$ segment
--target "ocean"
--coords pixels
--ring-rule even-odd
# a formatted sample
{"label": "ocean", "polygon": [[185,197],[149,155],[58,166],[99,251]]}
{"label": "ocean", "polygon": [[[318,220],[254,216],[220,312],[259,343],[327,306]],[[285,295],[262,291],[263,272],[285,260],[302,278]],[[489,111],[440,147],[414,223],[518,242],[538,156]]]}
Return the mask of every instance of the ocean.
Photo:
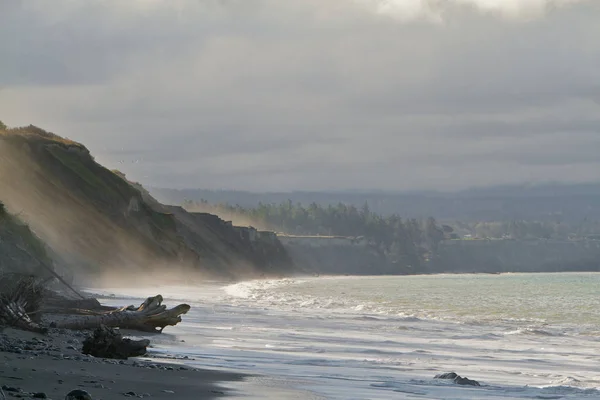
{"label": "ocean", "polygon": [[[354,277],[319,277],[248,281],[235,284],[209,283],[193,286],[166,286],[129,289],[118,288],[93,289],[105,303],[119,305],[141,303],[143,297],[161,293],[169,306],[185,301],[193,308],[177,327],[167,327],[162,335],[153,335],[150,356],[196,367],[240,372],[254,375],[242,383],[226,384],[234,389],[231,395],[251,399],[287,398],[292,399],[561,399],[600,398],[600,273],[557,273],[549,274],[452,275]],[[480,382],[482,387],[465,387],[434,379],[435,374],[452,371]]]}

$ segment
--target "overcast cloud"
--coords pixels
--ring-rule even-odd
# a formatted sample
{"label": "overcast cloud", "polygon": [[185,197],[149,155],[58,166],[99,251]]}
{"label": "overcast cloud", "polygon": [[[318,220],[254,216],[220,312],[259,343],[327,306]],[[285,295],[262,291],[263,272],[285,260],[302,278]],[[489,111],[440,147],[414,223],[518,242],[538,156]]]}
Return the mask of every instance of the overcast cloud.
{"label": "overcast cloud", "polygon": [[32,123],[86,144],[100,162],[148,185],[168,187],[232,188],[250,190],[349,189],[450,189],[511,183],[555,181],[570,182],[600,182],[600,0],[101,0],[0,0],[0,119],[12,126]]}

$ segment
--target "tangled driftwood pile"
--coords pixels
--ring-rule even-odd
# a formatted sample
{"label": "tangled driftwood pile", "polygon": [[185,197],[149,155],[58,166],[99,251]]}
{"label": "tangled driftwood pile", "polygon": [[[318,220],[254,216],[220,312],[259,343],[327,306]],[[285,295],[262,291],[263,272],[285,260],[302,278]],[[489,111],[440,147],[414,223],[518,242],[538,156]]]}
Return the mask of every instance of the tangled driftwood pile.
{"label": "tangled driftwood pile", "polygon": [[113,353],[119,358],[143,355],[149,341],[133,341],[126,339],[110,328],[119,328],[160,333],[167,326],[173,326],[181,322],[181,316],[189,311],[190,305],[181,304],[169,309],[165,306],[161,295],[149,297],[138,307],[132,305],[120,308],[103,306],[95,299],[87,299],[83,298],[76,300],[69,299],[47,289],[46,282],[34,277],[15,274],[0,275],[0,327],[8,326],[39,333],[47,333],[49,328],[56,328],[74,330],[97,330],[89,340],[88,347],[90,354],[108,358]]}
{"label": "tangled driftwood pile", "polygon": [[32,277],[15,274],[5,274],[0,277],[0,327],[6,326],[10,326],[21,329],[41,333],[47,333],[47,328],[42,326],[38,323],[41,316],[39,312],[43,300],[44,282]]}

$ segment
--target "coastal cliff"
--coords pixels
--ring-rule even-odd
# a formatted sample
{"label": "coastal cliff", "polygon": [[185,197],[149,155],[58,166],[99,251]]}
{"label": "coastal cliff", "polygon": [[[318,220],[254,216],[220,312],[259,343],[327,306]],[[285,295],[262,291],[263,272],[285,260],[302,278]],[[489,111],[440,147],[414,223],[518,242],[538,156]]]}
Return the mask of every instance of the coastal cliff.
{"label": "coastal cliff", "polygon": [[363,237],[358,238],[338,236],[305,236],[279,235],[279,240],[297,265],[302,268],[308,273],[317,274],[343,274],[362,275],[405,274],[414,272],[411,268],[401,267],[378,246]]}
{"label": "coastal cliff", "polygon": [[77,276],[93,276],[114,272],[121,275],[134,275],[159,270],[176,276],[178,272],[192,271],[201,276],[228,279],[267,277],[297,274],[346,274],[365,275],[464,272],[530,272],[599,269],[600,242],[589,240],[443,240],[434,246],[428,246],[429,240],[417,240],[429,230],[415,230],[413,246],[387,245],[365,237],[280,235],[246,226],[237,226],[210,213],[188,211],[182,207],[162,204],[139,184],[130,181],[120,171],[111,171],[98,164],[85,146],[31,126],[24,128],[0,130],[0,199],[2,203],[0,219],[0,270],[14,269],[37,274],[55,269],[69,280]]}
{"label": "coastal cliff", "polygon": [[0,273],[8,273],[17,272],[39,276],[50,276],[53,269],[53,261],[50,257],[44,244],[31,230],[26,224],[19,220],[19,218],[7,212],[3,203],[0,202]]}
{"label": "coastal cliff", "polygon": [[436,256],[428,266],[429,272],[447,272],[460,273],[483,272],[493,273],[504,272],[542,272],[577,271],[600,271],[600,241],[586,240],[550,240],[540,239],[538,240],[448,240],[440,243]]}
{"label": "coastal cliff", "polygon": [[230,279],[287,273],[294,271],[294,266],[275,236],[238,228],[212,217],[194,215],[181,208],[162,206],[137,184],[128,181],[123,174],[109,170],[98,164],[85,146],[32,126],[0,131],[0,199],[9,211],[16,213],[47,246],[60,262],[79,275],[97,275],[111,271],[122,274],[158,271],[192,271],[204,276]]}
{"label": "coastal cliff", "polygon": [[439,243],[435,252],[429,255],[424,266],[413,268],[406,265],[374,243],[362,238],[326,236],[298,236],[280,235],[279,239],[297,265],[314,274],[352,274],[359,275],[400,274],[463,273],[541,272],[578,271],[600,271],[600,241],[516,240],[445,240]]}

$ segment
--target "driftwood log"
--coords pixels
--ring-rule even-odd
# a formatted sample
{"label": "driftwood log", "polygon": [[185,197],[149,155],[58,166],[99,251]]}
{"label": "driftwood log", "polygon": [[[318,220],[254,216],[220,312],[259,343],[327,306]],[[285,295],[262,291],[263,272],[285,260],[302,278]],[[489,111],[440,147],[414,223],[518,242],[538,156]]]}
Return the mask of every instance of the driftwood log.
{"label": "driftwood log", "polygon": [[73,300],[67,299],[47,289],[46,282],[35,277],[18,274],[0,274],[0,329],[5,326],[41,333],[47,333],[47,328],[41,324],[42,314],[46,315],[46,321],[50,321],[50,327],[76,330],[95,329],[101,326],[114,327],[160,333],[167,326],[173,326],[182,321],[180,316],[189,312],[190,306],[183,303],[169,310],[163,303],[162,295],[147,298],[139,307],[131,306],[120,308],[103,306],[95,299],[87,299]]}
{"label": "driftwood log", "polygon": [[102,325],[94,330],[93,335],[84,340],[83,344],[82,353],[90,355],[99,358],[124,359],[131,357],[136,357],[145,355],[147,351],[147,347],[150,343],[148,339],[138,340],[134,340],[122,337],[122,335],[115,330]]}
{"label": "driftwood log", "polygon": [[131,306],[121,308],[110,311],[100,312],[95,311],[90,315],[79,315],[51,323],[51,327],[76,330],[93,329],[97,328],[102,325],[109,327],[118,327],[124,329],[131,329],[146,332],[156,332],[160,333],[167,326],[173,326],[182,321],[180,316],[189,312],[190,306],[186,304],[181,304],[169,310],[162,304],[163,298],[160,294],[156,296],[147,298],[139,307]]}
{"label": "driftwood log", "polygon": [[95,298],[74,299],[69,299],[52,292],[49,292],[44,298],[41,311],[44,313],[55,314],[80,315],[96,315],[111,311],[117,310],[118,307],[104,306]]}

